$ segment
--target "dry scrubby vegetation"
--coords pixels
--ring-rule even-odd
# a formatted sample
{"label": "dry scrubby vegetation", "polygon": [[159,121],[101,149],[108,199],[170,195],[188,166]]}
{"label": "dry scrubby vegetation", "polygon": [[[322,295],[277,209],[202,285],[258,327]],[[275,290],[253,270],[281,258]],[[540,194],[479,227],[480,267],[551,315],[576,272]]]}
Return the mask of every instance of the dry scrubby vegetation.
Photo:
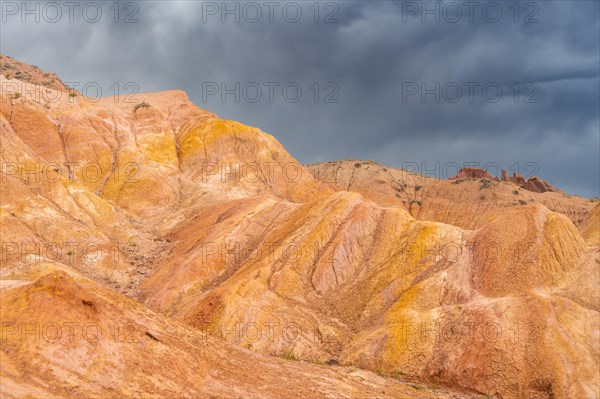
{"label": "dry scrubby vegetation", "polygon": [[134,114],[138,109],[145,108],[149,108],[150,106],[150,104],[146,102],[142,102],[137,104],[134,106]]}
{"label": "dry scrubby vegetation", "polygon": [[492,186],[492,182],[488,179],[486,178],[482,178],[484,179],[481,179],[480,189],[484,189],[488,188]]}

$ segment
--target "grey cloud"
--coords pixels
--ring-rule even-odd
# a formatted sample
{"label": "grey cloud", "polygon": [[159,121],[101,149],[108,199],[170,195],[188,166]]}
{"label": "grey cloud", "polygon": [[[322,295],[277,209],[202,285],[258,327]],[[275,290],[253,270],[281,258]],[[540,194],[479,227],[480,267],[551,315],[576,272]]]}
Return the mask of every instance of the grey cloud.
{"label": "grey cloud", "polygon": [[[110,16],[93,25],[84,21],[34,24],[11,19],[2,26],[1,52],[57,73],[66,81],[99,82],[107,91],[112,82],[137,81],[141,91],[185,89],[195,103],[224,117],[253,125],[275,135],[295,157],[304,162],[332,159],[369,158],[395,167],[405,162],[497,162],[507,167],[515,163],[537,162],[539,176],[570,192],[587,196],[598,196],[600,188],[599,65],[599,4],[594,1],[559,1],[537,2],[536,24],[515,23],[509,7],[512,2],[500,2],[504,15],[497,24],[478,17],[472,24],[463,19],[456,23],[420,22],[420,15],[406,15],[402,1],[336,2],[338,23],[315,23],[308,7],[313,3],[301,3],[304,14],[299,23],[288,23],[279,15],[272,24],[263,18],[260,23],[222,23],[213,17],[203,23],[201,2],[139,2],[138,24],[113,23]],[[203,82],[228,83],[299,82],[304,93],[299,103],[286,102],[279,90],[274,102],[234,102],[231,96],[223,103],[218,95],[202,103]],[[460,84],[471,81],[480,83],[497,82],[504,92],[499,102],[484,101],[479,91],[473,103],[463,96],[458,103],[434,102],[430,94],[423,103],[416,94],[403,101],[403,83]],[[327,81],[339,86],[338,103],[322,103]],[[530,92],[521,85],[535,83],[537,103],[522,103]],[[320,82],[320,102],[315,103],[310,85]],[[519,81],[519,102],[514,101],[514,83]]]}

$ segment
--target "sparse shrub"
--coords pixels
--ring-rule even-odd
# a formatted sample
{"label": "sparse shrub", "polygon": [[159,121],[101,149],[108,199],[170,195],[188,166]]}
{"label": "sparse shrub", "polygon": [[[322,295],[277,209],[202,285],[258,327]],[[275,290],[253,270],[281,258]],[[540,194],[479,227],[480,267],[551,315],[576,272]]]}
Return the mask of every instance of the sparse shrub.
{"label": "sparse shrub", "polygon": [[459,184],[463,182],[465,180],[460,178],[459,179],[455,179],[453,182],[453,184]]}
{"label": "sparse shrub", "polygon": [[13,96],[14,99],[19,99],[21,97],[21,93],[20,92],[16,92]]}
{"label": "sparse shrub", "polygon": [[480,189],[482,189],[489,188],[492,184],[492,182],[488,179],[484,178],[481,180]]}
{"label": "sparse shrub", "polygon": [[295,355],[292,348],[291,350],[291,348],[283,352],[283,358],[287,360],[297,361],[298,359]]}
{"label": "sparse shrub", "polygon": [[518,190],[514,190],[511,192],[515,195],[519,195],[519,191]]}
{"label": "sparse shrub", "polygon": [[360,168],[361,167],[361,163],[355,163],[354,166],[356,168]]}
{"label": "sparse shrub", "polygon": [[150,104],[146,102],[142,102],[137,104],[136,104],[134,108],[134,112],[141,108],[146,108],[150,107]]}
{"label": "sparse shrub", "polygon": [[12,75],[9,73],[4,76],[8,79],[11,79]]}
{"label": "sparse shrub", "polygon": [[415,188],[415,192],[420,190],[424,187],[420,185],[416,185]]}
{"label": "sparse shrub", "polygon": [[405,374],[401,371],[394,371],[391,375],[392,377],[396,379],[400,379],[404,378]]}
{"label": "sparse shrub", "polygon": [[402,192],[405,190],[406,186],[407,185],[402,183],[398,183],[394,186],[393,187],[394,189],[397,193]]}
{"label": "sparse shrub", "polygon": [[519,199],[519,203],[522,205],[526,205],[527,203],[525,200]]}
{"label": "sparse shrub", "polygon": [[339,366],[340,364],[339,360],[338,360],[334,358],[330,358],[327,362],[328,365],[333,366]]}
{"label": "sparse shrub", "polygon": [[78,94],[74,91],[71,91],[69,94],[70,97],[76,97],[77,95]]}

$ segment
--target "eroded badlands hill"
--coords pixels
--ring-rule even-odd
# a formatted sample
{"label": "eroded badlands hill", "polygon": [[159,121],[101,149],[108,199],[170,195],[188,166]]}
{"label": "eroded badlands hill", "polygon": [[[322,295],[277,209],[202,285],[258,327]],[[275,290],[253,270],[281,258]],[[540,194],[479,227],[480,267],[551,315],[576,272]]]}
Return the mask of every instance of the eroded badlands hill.
{"label": "eroded badlands hill", "polygon": [[71,272],[53,271],[33,282],[25,282],[3,290],[3,311],[1,319],[4,327],[2,347],[2,382],[0,389],[1,397],[93,397],[112,398],[135,397],[273,397],[318,397],[341,398],[370,397],[402,398],[459,397],[457,394],[403,384],[353,368],[334,368],[287,361],[262,355],[234,346],[151,311],[144,306]]}
{"label": "eroded badlands hill", "polygon": [[[449,178],[435,178],[401,169],[396,169],[381,165],[371,161],[349,161],[333,161],[308,165],[309,169],[316,179],[327,183],[339,190],[358,192],[367,198],[383,206],[394,206],[405,207],[416,219],[437,221],[471,229],[479,228],[486,224],[495,212],[530,204],[541,204],[553,211],[563,214],[571,219],[575,225],[581,226],[598,203],[597,199],[590,200],[580,197],[567,195],[535,176],[526,179],[517,175],[509,176],[503,172],[502,180],[492,176],[483,169],[463,168],[456,175]],[[545,187],[547,191],[541,192],[541,187]],[[436,172],[443,176],[443,170]],[[417,168],[421,165],[408,165]]]}
{"label": "eroded badlands hill", "polygon": [[[416,175],[356,161],[336,163],[338,180],[331,184],[294,160],[272,136],[236,122],[223,120],[193,105],[182,91],[140,94],[132,104],[122,98],[88,99],[25,82],[3,74],[0,110],[2,177],[0,220],[2,231],[2,265],[0,269],[2,304],[2,396],[133,397],[343,397],[462,398],[483,395],[505,398],[599,397],[600,326],[598,204],[555,191],[535,193],[516,186],[513,181],[484,183],[475,179],[453,182],[431,179],[419,182]],[[70,340],[69,330],[83,334]]]}

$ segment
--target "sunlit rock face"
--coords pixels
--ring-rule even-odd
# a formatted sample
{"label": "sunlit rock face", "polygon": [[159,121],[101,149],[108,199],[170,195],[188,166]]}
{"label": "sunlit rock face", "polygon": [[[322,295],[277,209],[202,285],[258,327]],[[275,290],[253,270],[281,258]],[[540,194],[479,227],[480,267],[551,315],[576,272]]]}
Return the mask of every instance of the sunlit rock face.
{"label": "sunlit rock face", "polygon": [[2,230],[0,392],[1,397],[348,397],[457,398],[494,396],[500,398],[594,398],[600,396],[599,203],[565,194],[540,179],[494,178],[478,171],[464,171],[451,180],[429,177],[364,161],[340,161],[302,166],[269,134],[234,121],[224,120],[193,105],[182,91],[139,94],[133,103],[122,98],[88,99],[61,84],[60,79],[10,59],[2,58],[11,68],[0,68],[0,111],[2,179],[0,222]]}

